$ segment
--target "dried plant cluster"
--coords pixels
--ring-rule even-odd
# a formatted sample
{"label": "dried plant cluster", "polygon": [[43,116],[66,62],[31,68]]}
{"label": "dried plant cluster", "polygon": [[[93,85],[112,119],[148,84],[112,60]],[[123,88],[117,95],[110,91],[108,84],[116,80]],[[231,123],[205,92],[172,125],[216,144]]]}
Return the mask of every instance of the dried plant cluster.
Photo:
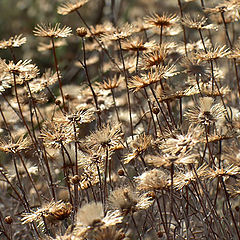
{"label": "dried plant cluster", "polygon": [[[76,14],[76,21],[81,21],[76,31],[59,23],[39,24],[33,29],[33,37],[39,39],[39,52],[48,51],[52,68],[42,72],[33,59],[20,59],[15,48],[29,43],[23,33],[0,41],[0,50],[11,52],[12,59],[0,59],[0,91],[1,95],[0,112],[0,149],[1,153],[0,168],[0,239],[91,240],[156,239],[224,239],[240,239],[240,144],[238,140],[240,132],[240,113],[239,109],[240,89],[240,69],[239,20],[240,0],[216,1],[198,1],[176,0],[175,7],[167,12],[154,12],[122,24],[115,1],[108,1],[111,16],[103,16],[101,23],[91,26],[81,13],[83,7],[87,10],[90,0],[67,0],[60,3],[57,12],[62,15]],[[78,69],[78,83],[69,83],[57,54],[58,48],[67,44],[66,38],[78,43],[79,49],[73,66]]]}

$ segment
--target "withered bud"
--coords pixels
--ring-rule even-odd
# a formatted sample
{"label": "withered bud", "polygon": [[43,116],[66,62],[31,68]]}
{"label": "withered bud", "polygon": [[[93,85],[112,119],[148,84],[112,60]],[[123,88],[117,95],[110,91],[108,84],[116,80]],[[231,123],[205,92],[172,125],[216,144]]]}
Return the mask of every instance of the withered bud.
{"label": "withered bud", "polygon": [[13,220],[11,216],[6,216],[4,219],[5,223],[10,224],[14,223],[13,222]]}
{"label": "withered bud", "polygon": [[151,199],[155,199],[156,195],[154,191],[151,191],[147,193],[147,196],[153,198]]}
{"label": "withered bud", "polygon": [[236,206],[235,209],[238,213],[240,209],[240,207],[238,206]]}
{"label": "withered bud", "polygon": [[74,184],[78,184],[80,181],[80,177],[78,175],[74,175],[71,180],[72,180],[73,185]]}
{"label": "withered bud", "polygon": [[118,172],[119,177],[120,176],[124,176],[124,172],[123,169],[119,169]]}
{"label": "withered bud", "polygon": [[60,104],[61,106],[61,100],[57,100],[59,99],[55,100],[55,104],[59,106]]}
{"label": "withered bud", "polygon": [[87,29],[84,27],[79,27],[81,28],[77,28],[76,31],[77,35],[80,37],[85,37],[87,34]]}
{"label": "withered bud", "polygon": [[65,94],[64,98],[67,100],[71,99],[70,98],[70,95],[69,94]]}
{"label": "withered bud", "polygon": [[157,107],[153,107],[152,109],[153,113],[157,115],[159,112],[159,108]]}

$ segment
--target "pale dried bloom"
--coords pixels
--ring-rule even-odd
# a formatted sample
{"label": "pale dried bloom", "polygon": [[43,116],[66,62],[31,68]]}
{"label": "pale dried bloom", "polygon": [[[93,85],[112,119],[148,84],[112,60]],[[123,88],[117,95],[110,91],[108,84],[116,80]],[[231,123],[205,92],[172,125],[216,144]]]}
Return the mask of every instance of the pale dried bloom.
{"label": "pale dried bloom", "polygon": [[185,114],[186,117],[190,123],[196,124],[200,126],[207,126],[215,123],[220,120],[221,120],[225,119],[226,111],[223,105],[219,103],[218,104],[214,104],[214,99],[210,97],[202,97],[204,98],[200,98],[198,106],[188,110]]}
{"label": "pale dried bloom", "polygon": [[193,149],[195,146],[199,141],[200,135],[201,137],[202,131],[198,128],[189,128],[187,134],[173,134],[173,136],[169,138],[168,137],[165,141],[164,140],[160,146],[160,149],[162,149],[162,152],[166,154],[167,153],[173,155],[186,154],[193,150]]}
{"label": "pale dried bloom", "polygon": [[[33,80],[29,82],[29,86],[32,93],[40,92],[41,91],[57,82],[58,79],[57,74],[58,73],[52,73],[54,72],[50,69],[47,69],[42,75],[41,77],[33,79]],[[60,76],[59,76],[61,79],[61,74],[59,73]]]}
{"label": "pale dried bloom", "polygon": [[152,15],[145,17],[145,22],[151,26],[154,27],[162,28],[166,28],[169,27],[178,22],[179,19],[178,18],[175,14],[169,14],[164,13],[160,16],[159,14],[155,13],[152,14]]}
{"label": "pale dried bloom", "polygon": [[99,88],[101,89],[108,90],[116,88],[120,85],[123,80],[123,78],[121,76],[117,77],[117,75],[115,75],[111,78],[109,78],[105,81],[102,82],[104,83],[98,83]]}
{"label": "pale dried bloom", "polygon": [[145,51],[153,49],[156,45],[155,41],[145,42],[144,44],[143,40],[138,37],[134,37],[126,40],[122,43],[122,49],[126,50],[137,51]]}
{"label": "pale dried bloom", "polygon": [[213,179],[219,177],[227,177],[237,175],[240,173],[240,167],[231,165],[228,165],[228,166],[220,168],[215,167],[214,169],[210,168],[208,168],[204,175],[205,179]]}
{"label": "pale dried bloom", "polygon": [[8,141],[8,142],[2,139],[0,141],[0,151],[1,151],[9,153],[16,153],[25,150],[29,148],[31,144],[30,139],[27,137],[24,138],[23,134],[17,141],[12,140],[12,139]]}
{"label": "pale dried bloom", "polygon": [[89,0],[69,0],[65,2],[60,5],[57,9],[57,13],[62,15],[66,15],[79,9],[86,4]]}
{"label": "pale dried bloom", "polygon": [[65,38],[71,35],[72,31],[70,27],[64,26],[61,29],[60,24],[61,23],[56,23],[55,26],[53,26],[50,24],[45,24],[39,25],[39,24],[34,28],[33,32],[35,36],[43,37],[56,38]]}
{"label": "pale dried bloom", "polygon": [[[106,154],[104,153],[96,154],[95,152],[88,149],[88,151],[86,152],[78,152],[78,166],[80,174],[80,180],[79,185],[81,189],[86,189],[97,184],[100,180],[98,179],[103,175],[104,169],[104,163],[106,160]],[[108,153],[108,160],[110,160],[111,156],[111,152],[109,155]]]}
{"label": "pale dried bloom", "polygon": [[129,187],[122,187],[115,190],[110,194],[109,199],[109,204],[111,208],[120,210],[121,211],[123,215],[127,215],[129,213],[133,213],[140,210],[147,209],[152,203],[152,199],[145,194],[141,195]]}
{"label": "pale dried bloom", "polygon": [[150,53],[145,53],[141,58],[139,63],[139,67],[144,70],[147,70],[154,66],[158,66],[161,64],[163,64],[169,53],[172,48],[176,47],[177,46],[173,43],[163,43],[160,48]]}
{"label": "pale dried bloom", "polygon": [[176,70],[176,66],[172,64],[169,64],[165,66],[162,65],[157,67],[155,71],[152,70],[150,71],[146,74],[141,74],[141,76],[134,76],[131,80],[129,84],[129,88],[136,89],[133,91],[138,91],[142,88],[144,88],[152,84],[152,83],[156,83],[163,80],[163,79],[167,79],[172,77],[178,74],[178,73]]}
{"label": "pale dried bloom", "polygon": [[90,149],[95,149],[97,153],[98,151],[99,153],[102,149],[115,150],[121,148],[123,148],[122,141],[122,137],[123,133],[121,131],[121,124],[112,124],[112,126],[108,124],[93,132],[88,136],[86,138],[83,143]]}
{"label": "pale dried bloom", "polygon": [[212,91],[212,83],[204,83],[200,82],[197,86],[197,82],[195,85],[191,86],[184,90],[184,96],[191,96],[196,95],[201,93],[203,95],[210,97],[223,96],[229,94],[230,90],[231,91],[228,86],[226,87],[222,87],[218,89],[214,89],[214,91]]}
{"label": "pale dried bloom", "polygon": [[167,187],[168,183],[168,180],[169,176],[163,171],[159,169],[153,169],[143,173],[143,174],[137,177],[135,177],[135,181],[137,182],[137,189],[142,190],[147,190],[147,191],[163,189]]}
{"label": "pale dried bloom", "polygon": [[[39,43],[37,50],[40,52],[45,52],[43,51],[51,50],[53,47],[51,40],[49,43]],[[61,47],[66,45],[67,43],[65,39],[58,39],[60,40],[56,40],[54,43],[54,47],[56,48]]]}
{"label": "pale dried bloom", "polygon": [[219,47],[221,46],[216,46],[212,48],[205,50],[208,52],[203,51],[199,51],[196,53],[195,54],[194,58],[200,61],[207,61],[214,60],[220,58],[226,57],[229,53],[229,49],[225,46]]}
{"label": "pale dried bloom", "polygon": [[40,136],[43,140],[44,144],[48,147],[53,148],[62,148],[63,145],[72,142],[74,139],[74,134],[73,127],[71,126],[69,126],[63,123],[52,122],[47,121],[41,131],[41,136]]}
{"label": "pale dried bloom", "polygon": [[111,22],[105,22],[102,24],[98,24],[94,26],[90,26],[90,30],[88,30],[88,34],[85,36],[90,37],[101,37],[101,35],[108,34],[109,34],[113,33],[115,29],[112,24]]}
{"label": "pale dried bloom", "polygon": [[145,135],[145,133],[143,134],[137,135],[135,139],[131,141],[130,145],[131,149],[131,151],[123,160],[125,164],[126,164],[140,156],[142,156],[152,144],[152,136],[150,135]]}
{"label": "pale dried bloom", "polygon": [[40,208],[35,211],[32,210],[30,213],[26,213],[22,214],[23,218],[21,219],[22,223],[23,224],[30,223],[36,221],[39,225],[40,226],[44,226],[43,217],[47,224],[48,223],[54,223],[64,219],[68,218],[72,211],[72,205],[69,203],[65,203],[61,201],[55,202],[51,201],[53,202],[51,202]]}
{"label": "pale dried bloom", "polygon": [[26,37],[22,37],[22,34],[18,35],[14,35],[16,36],[10,38],[7,40],[1,40],[0,43],[0,49],[4,49],[11,48],[19,47],[25,43],[26,43]]}
{"label": "pale dried bloom", "polygon": [[187,153],[189,154],[182,153],[176,156],[175,154],[171,154],[167,153],[168,154],[158,155],[149,155],[145,157],[145,161],[149,164],[150,164],[156,167],[160,167],[164,166],[165,167],[169,167],[173,164],[182,165],[193,164],[197,162],[200,155],[192,153]]}
{"label": "pale dried bloom", "polygon": [[112,41],[124,39],[130,36],[134,33],[134,29],[133,25],[131,25],[127,23],[126,24],[120,27],[115,29],[114,31],[113,29],[113,32],[103,34],[101,39],[104,43],[104,41],[108,41],[110,40]]}
{"label": "pale dried bloom", "polygon": [[74,235],[78,237],[86,237],[88,233],[92,230],[96,230],[101,229],[115,225],[122,222],[123,217],[121,215],[120,211],[116,210],[117,211],[107,211],[106,215],[104,216],[103,206],[102,203],[96,202],[98,203],[92,202],[94,203],[89,203],[85,205],[78,210],[76,227],[74,230]]}
{"label": "pale dried bloom", "polygon": [[216,26],[213,24],[207,24],[207,20],[208,20],[206,17],[198,15],[195,17],[193,17],[186,15],[182,18],[182,23],[189,28],[200,30],[211,29],[217,30],[217,26]]}
{"label": "pale dried bloom", "polygon": [[93,121],[95,119],[93,111],[92,111],[88,109],[81,109],[77,111],[72,113],[65,114],[59,113],[58,115],[53,118],[53,120],[59,123],[63,123],[67,125],[72,124],[78,125],[79,124],[89,123]]}
{"label": "pale dried bloom", "polygon": [[13,83],[14,79],[14,75],[15,76],[16,84],[23,84],[25,80],[26,81],[30,80],[34,78],[39,74],[39,70],[37,66],[36,65],[31,63],[32,60],[21,60],[16,63],[12,62],[14,61],[9,61],[9,63],[6,63],[6,61],[2,59],[0,59],[0,74],[2,78],[2,80],[5,80],[10,82]]}
{"label": "pale dried bloom", "polygon": [[231,0],[229,1],[224,1],[224,2],[219,4],[213,8],[205,8],[204,11],[208,13],[222,13],[232,11],[240,8],[240,4],[238,0]]}
{"label": "pale dried bloom", "polygon": [[196,182],[198,178],[199,179],[200,179],[204,176],[205,176],[208,166],[203,164],[197,170],[196,168],[196,172],[193,170],[192,170],[185,172],[178,172],[174,177],[174,182],[173,184],[175,188],[179,190],[186,186],[187,186],[193,182]]}

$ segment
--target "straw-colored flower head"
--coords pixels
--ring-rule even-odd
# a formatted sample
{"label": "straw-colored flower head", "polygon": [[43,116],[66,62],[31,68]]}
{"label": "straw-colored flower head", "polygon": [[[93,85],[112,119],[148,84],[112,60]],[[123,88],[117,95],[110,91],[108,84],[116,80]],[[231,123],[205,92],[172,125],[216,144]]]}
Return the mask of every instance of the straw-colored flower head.
{"label": "straw-colored flower head", "polygon": [[65,2],[60,5],[57,9],[57,13],[62,15],[66,15],[79,9],[86,4],[89,0],[69,0]]}
{"label": "straw-colored flower head", "polygon": [[187,15],[185,15],[183,19],[182,17],[182,23],[189,28],[195,29],[199,30],[212,29],[216,30],[218,28],[213,24],[207,24],[207,20],[208,20],[206,17],[198,15],[196,17],[192,17]]}
{"label": "straw-colored flower head", "polygon": [[133,213],[140,210],[146,209],[152,204],[152,200],[148,197],[145,195],[141,195],[129,187],[124,188],[124,187],[117,189],[113,191],[109,197],[109,204],[111,208],[120,210],[121,211],[123,215],[127,215],[129,213]]}
{"label": "straw-colored flower head", "polygon": [[55,223],[59,221],[63,220],[69,217],[72,211],[72,205],[69,203],[65,203],[61,201],[55,202],[54,203],[53,201],[48,204],[47,204],[40,208],[35,211],[32,210],[30,213],[25,213],[23,214],[23,218],[21,219],[22,223],[23,224],[30,223],[35,221],[38,222],[39,225],[42,226],[44,225],[43,218],[44,216],[45,223]]}
{"label": "straw-colored flower head", "polygon": [[106,125],[87,136],[84,142],[88,148],[93,149],[95,149],[97,152],[107,148],[109,150],[115,150],[123,147],[122,142],[121,144],[122,139],[121,124],[108,124]]}
{"label": "straw-colored flower head", "polygon": [[41,37],[58,38],[65,38],[69,36],[71,36],[72,32],[71,28],[66,26],[61,27],[60,24],[61,23],[57,23],[53,26],[50,24],[43,24],[39,25],[39,24],[34,28],[33,32],[35,36]]}
{"label": "straw-colored flower head", "polygon": [[12,62],[14,61],[9,61],[9,63],[6,63],[6,61],[2,59],[0,59],[0,75],[2,75],[3,79],[1,80],[6,80],[13,84],[15,78],[16,84],[22,84],[26,81],[28,81],[34,78],[39,74],[39,70],[37,66],[36,65],[31,63],[31,60],[25,60],[23,61],[21,60],[16,63]]}
{"label": "straw-colored flower head", "polygon": [[1,40],[0,43],[0,49],[14,48],[19,47],[25,43],[26,43],[26,37],[22,37],[22,34],[18,35],[14,35],[16,36],[10,38],[7,40]]}
{"label": "straw-colored flower head", "polygon": [[169,14],[163,13],[162,15],[156,14],[158,13],[154,13],[151,15],[146,17],[145,20],[146,23],[153,27],[157,27],[160,28],[160,27],[164,28],[169,27],[178,22],[178,17],[174,14]]}
{"label": "straw-colored flower head", "polygon": [[207,49],[207,51],[198,51],[195,55],[195,59],[199,60],[200,61],[208,61],[217,59],[225,57],[229,54],[229,49],[225,46],[219,47],[221,46],[216,46],[210,49]]}
{"label": "straw-colored flower head", "polygon": [[168,183],[168,180],[169,176],[163,171],[159,169],[153,169],[143,173],[143,174],[135,178],[135,179],[137,183],[137,188],[140,190],[147,190],[147,191],[163,189],[167,187]]}
{"label": "straw-colored flower head", "polygon": [[219,104],[214,104],[214,99],[211,97],[202,97],[204,98],[200,98],[199,105],[199,106],[193,108],[188,110],[185,114],[186,117],[190,123],[196,124],[200,126],[206,126],[215,123],[219,120],[223,120],[226,114],[226,112],[224,106],[218,103]]}

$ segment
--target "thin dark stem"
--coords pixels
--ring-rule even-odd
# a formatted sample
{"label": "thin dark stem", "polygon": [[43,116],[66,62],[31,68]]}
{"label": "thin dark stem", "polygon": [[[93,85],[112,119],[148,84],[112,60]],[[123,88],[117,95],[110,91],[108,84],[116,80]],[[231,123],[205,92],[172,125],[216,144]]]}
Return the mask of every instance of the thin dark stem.
{"label": "thin dark stem", "polygon": [[62,83],[60,77],[59,69],[58,67],[58,63],[56,55],[56,51],[54,42],[54,38],[51,38],[52,46],[53,54],[54,58],[54,62],[57,75],[57,77],[59,85],[60,92],[62,99],[64,109],[65,107],[65,103],[64,96],[62,88]]}
{"label": "thin dark stem", "polygon": [[128,85],[128,78],[127,73],[125,68],[125,64],[122,52],[121,41],[119,38],[118,41],[119,47],[121,60],[122,62],[123,68],[125,80],[125,84],[127,93],[128,109],[129,113],[129,119],[130,123],[131,135],[133,139],[133,128],[132,117],[131,110],[130,95]]}

